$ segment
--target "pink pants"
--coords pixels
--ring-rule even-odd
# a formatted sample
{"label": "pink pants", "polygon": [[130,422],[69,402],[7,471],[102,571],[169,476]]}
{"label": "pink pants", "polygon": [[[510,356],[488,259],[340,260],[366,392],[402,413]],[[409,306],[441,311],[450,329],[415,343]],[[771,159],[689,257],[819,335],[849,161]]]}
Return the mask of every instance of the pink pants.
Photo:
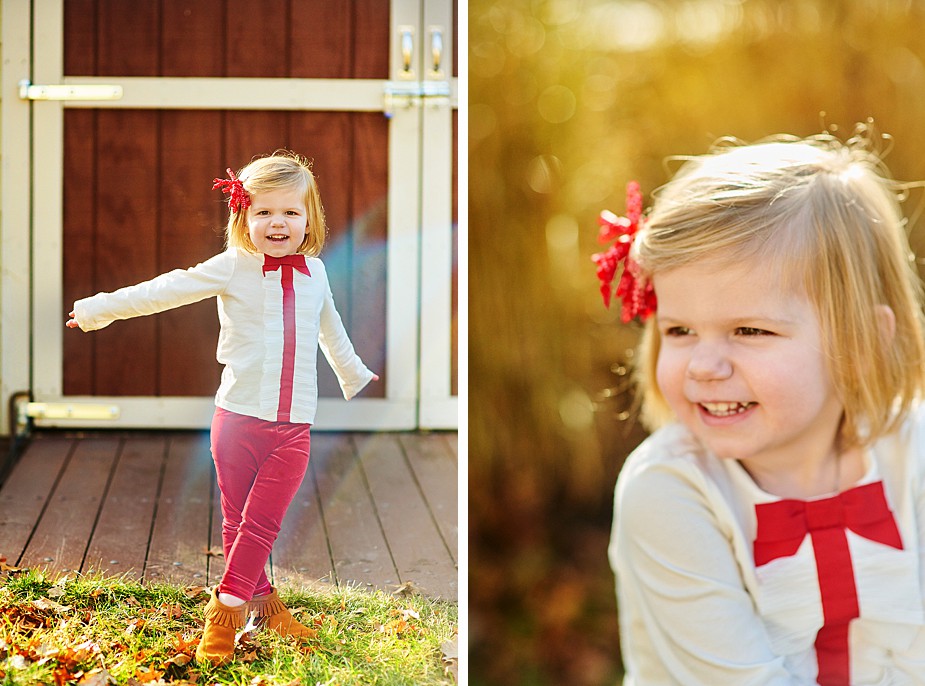
{"label": "pink pants", "polygon": [[310,425],[284,422],[270,422],[216,408],[211,429],[211,445],[221,497],[223,549],[226,565],[218,590],[245,600],[270,593],[272,588],[266,575],[265,568],[285,514],[303,479],[308,465],[310,446]]}

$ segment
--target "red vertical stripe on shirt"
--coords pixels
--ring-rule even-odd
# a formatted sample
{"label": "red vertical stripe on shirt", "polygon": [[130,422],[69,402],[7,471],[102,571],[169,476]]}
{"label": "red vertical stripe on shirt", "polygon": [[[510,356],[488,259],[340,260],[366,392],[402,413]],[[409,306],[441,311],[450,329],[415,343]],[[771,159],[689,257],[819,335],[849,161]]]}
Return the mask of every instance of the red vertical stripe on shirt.
{"label": "red vertical stripe on shirt", "polygon": [[290,417],[292,402],[296,344],[295,293],[293,283],[293,267],[288,265],[283,265],[281,271],[282,296],[283,304],[283,333],[284,337],[279,402],[277,416],[277,421],[284,422],[290,421]]}
{"label": "red vertical stripe on shirt", "polygon": [[850,682],[850,667],[848,634],[850,621],[860,615],[855,579],[845,528],[828,528],[811,532],[818,575],[824,622],[819,631],[814,645],[817,653],[818,671],[817,683],[821,686],[848,686]]}

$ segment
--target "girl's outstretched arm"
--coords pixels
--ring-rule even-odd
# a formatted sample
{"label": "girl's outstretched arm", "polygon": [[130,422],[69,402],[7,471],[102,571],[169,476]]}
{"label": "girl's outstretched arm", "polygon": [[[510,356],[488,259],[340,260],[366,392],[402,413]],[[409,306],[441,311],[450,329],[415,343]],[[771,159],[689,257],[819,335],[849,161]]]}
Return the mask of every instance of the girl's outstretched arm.
{"label": "girl's outstretched arm", "polygon": [[177,269],[136,285],[125,287],[111,293],[101,293],[76,301],[66,326],[70,328],[80,327],[84,332],[101,329],[118,320],[148,315],[196,302],[222,293],[234,272],[237,251],[229,250],[189,269]]}

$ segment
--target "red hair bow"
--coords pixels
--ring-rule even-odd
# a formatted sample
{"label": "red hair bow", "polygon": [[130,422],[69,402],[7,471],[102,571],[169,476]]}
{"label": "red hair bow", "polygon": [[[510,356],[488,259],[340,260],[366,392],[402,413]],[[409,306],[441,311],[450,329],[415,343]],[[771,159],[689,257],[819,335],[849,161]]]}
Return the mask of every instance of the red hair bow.
{"label": "red hair bow", "polygon": [[638,316],[643,322],[656,311],[657,302],[654,290],[650,281],[641,277],[640,267],[630,255],[633,240],[644,220],[642,216],[642,196],[638,182],[632,181],[627,184],[626,217],[619,217],[606,210],[602,212],[599,218],[600,229],[599,242],[604,244],[610,241],[615,241],[606,251],[592,255],[592,259],[597,266],[597,275],[601,283],[601,291],[605,306],[609,308],[612,292],[612,282],[621,263],[623,268],[615,293],[622,301],[621,319],[625,323]]}
{"label": "red hair bow", "polygon": [[241,210],[246,209],[250,206],[250,198],[241,180],[237,178],[234,172],[229,167],[226,171],[230,178],[226,179],[215,178],[212,190],[221,188],[222,192],[229,195],[228,204],[231,211],[236,213]]}

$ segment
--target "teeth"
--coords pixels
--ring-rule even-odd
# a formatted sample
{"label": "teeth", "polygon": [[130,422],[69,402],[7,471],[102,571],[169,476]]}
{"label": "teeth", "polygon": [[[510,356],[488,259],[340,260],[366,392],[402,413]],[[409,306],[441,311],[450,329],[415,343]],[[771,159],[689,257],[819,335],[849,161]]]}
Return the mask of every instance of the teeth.
{"label": "teeth", "polygon": [[705,408],[711,415],[721,417],[730,416],[744,412],[751,407],[754,403],[724,402],[716,402],[714,403],[701,403],[701,406]]}

